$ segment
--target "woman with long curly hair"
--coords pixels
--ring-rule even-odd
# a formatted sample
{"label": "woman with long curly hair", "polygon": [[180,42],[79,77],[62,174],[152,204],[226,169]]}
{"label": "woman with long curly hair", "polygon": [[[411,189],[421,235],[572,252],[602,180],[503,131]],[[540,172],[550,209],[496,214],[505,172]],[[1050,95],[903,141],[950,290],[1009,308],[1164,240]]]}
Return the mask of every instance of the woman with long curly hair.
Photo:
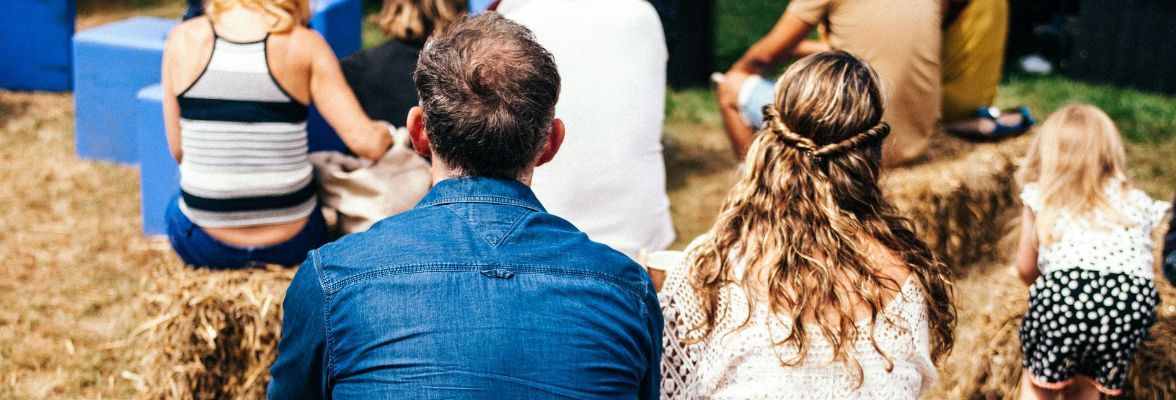
{"label": "woman with long curly hair", "polygon": [[819,53],[794,63],[778,81],[774,104],[765,107],[765,122],[745,158],[747,170],[729,194],[714,226],[688,248],[684,267],[668,271],[659,296],[665,319],[662,398],[916,398],[936,380],[935,364],[952,348],[955,316],[948,271],[915,235],[911,226],[883,196],[878,184],[882,140],[890,131],[883,119],[883,97],[876,74],[866,63],[843,51]]}

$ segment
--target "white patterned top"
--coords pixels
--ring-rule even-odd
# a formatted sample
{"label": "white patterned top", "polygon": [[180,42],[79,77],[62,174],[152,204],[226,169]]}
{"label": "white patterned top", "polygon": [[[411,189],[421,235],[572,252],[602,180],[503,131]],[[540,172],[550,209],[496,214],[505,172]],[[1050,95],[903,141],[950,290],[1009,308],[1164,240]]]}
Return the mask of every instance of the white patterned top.
{"label": "white patterned top", "polygon": [[[1171,207],[1171,203],[1154,200],[1138,189],[1125,188],[1121,180],[1113,179],[1107,182],[1105,192],[1112,208],[1121,213],[1125,220],[1121,221],[1102,211],[1097,211],[1089,218],[1075,218],[1066,211],[1062,211],[1053,227],[1057,239],[1053,244],[1039,245],[1038,268],[1044,274],[1071,268],[1077,268],[1112,273],[1123,273],[1147,279],[1154,279],[1153,267],[1155,262],[1153,231],[1160,224]],[[1038,184],[1027,184],[1020,194],[1021,201],[1036,214],[1040,212],[1044,201]]]}
{"label": "white patterned top", "polygon": [[[702,321],[703,315],[698,296],[687,281],[687,267],[669,269],[659,298],[664,318],[661,399],[914,399],[931,387],[937,376],[930,354],[929,324],[922,291],[913,276],[905,282],[899,294],[884,307],[874,331],[877,344],[894,363],[890,369],[886,359],[874,349],[868,338],[869,320],[858,321],[859,339],[851,351],[861,365],[863,376],[859,386],[858,371],[845,362],[832,363],[832,348],[816,327],[809,326],[809,353],[803,364],[793,367],[783,366],[781,362],[797,355],[797,349],[789,345],[772,345],[783,340],[790,331],[791,323],[771,314],[767,304],[756,303],[749,312],[747,295],[739,285],[732,284],[720,289],[720,318],[713,333],[700,342],[688,344],[683,340],[698,338],[690,329]],[[747,319],[747,326],[737,329]]]}

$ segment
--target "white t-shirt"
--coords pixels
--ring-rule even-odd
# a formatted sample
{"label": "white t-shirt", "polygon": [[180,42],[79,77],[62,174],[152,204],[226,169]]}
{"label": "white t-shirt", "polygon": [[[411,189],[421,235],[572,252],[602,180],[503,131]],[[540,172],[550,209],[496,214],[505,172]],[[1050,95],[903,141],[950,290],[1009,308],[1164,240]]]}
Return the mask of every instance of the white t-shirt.
{"label": "white t-shirt", "polygon": [[561,76],[561,90],[555,116],[565,121],[566,139],[554,159],[534,172],[532,188],[548,212],[568,220],[595,240],[633,257],[643,248],[652,251],[665,249],[674,239],[666,187],[661,138],[664,116],[667,51],[659,18],[651,5],[641,0],[504,0],[496,10],[502,15],[532,30],[540,44],[553,54]]}

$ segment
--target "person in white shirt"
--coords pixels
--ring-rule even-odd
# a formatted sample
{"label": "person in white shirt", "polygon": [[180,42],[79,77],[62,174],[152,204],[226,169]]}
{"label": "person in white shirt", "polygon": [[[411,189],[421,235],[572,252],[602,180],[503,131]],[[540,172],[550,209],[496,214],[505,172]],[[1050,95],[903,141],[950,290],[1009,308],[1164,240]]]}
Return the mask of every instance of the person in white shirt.
{"label": "person in white shirt", "polygon": [[534,172],[532,188],[548,211],[564,217],[595,240],[635,258],[642,250],[664,250],[675,238],[666,191],[663,149],[660,141],[664,117],[667,51],[660,21],[654,8],[644,0],[502,0],[495,11],[533,31],[539,43],[553,54],[564,82],[555,114],[566,123],[566,138],[559,156]]}

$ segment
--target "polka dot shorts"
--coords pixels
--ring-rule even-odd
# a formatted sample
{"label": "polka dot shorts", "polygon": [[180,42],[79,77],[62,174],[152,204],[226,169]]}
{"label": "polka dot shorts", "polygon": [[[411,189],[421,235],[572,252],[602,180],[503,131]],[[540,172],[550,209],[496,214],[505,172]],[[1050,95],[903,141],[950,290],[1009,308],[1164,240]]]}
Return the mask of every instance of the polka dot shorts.
{"label": "polka dot shorts", "polygon": [[1020,330],[1023,359],[1022,364],[1033,376],[1035,382],[1044,387],[1062,388],[1078,375],[1089,378],[1102,393],[1117,395],[1123,386],[1127,369],[1137,348],[1145,339],[1156,318],[1155,311],[1159,298],[1154,282],[1149,279],[1121,273],[1110,273],[1073,268],[1054,271],[1043,276],[1030,287],[1030,306]]}

